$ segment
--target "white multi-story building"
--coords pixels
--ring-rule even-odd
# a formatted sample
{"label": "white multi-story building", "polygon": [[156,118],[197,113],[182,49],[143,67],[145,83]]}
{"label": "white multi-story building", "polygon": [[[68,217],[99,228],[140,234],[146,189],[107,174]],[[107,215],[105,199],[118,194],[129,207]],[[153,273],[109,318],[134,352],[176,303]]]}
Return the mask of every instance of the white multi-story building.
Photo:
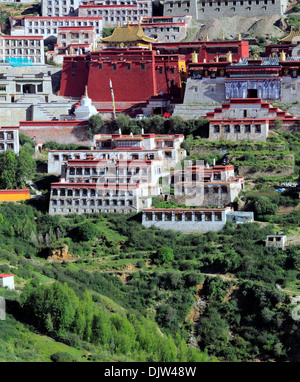
{"label": "white multi-story building", "polygon": [[147,17],[152,16],[152,1],[146,0],[98,0],[100,1],[94,0],[96,1],[83,1],[79,8],[78,14],[82,17],[94,17],[98,16],[103,18],[103,27],[111,27],[124,24],[129,21],[131,23],[137,22],[141,17]]}
{"label": "white multi-story building", "polygon": [[80,2],[80,0],[41,0],[41,12],[42,16],[56,17],[67,16],[76,16],[78,13],[78,9]]}
{"label": "white multi-story building", "polygon": [[140,24],[144,31],[147,36],[157,40],[157,42],[180,42],[186,37],[188,28],[193,17],[185,15],[187,16],[161,17],[158,16],[154,17],[143,17],[139,20]]}
{"label": "white multi-story building", "polygon": [[91,51],[97,47],[97,38],[94,26],[90,26],[86,27],[62,27],[58,28],[58,34],[57,43],[54,50],[56,54],[85,54]]}
{"label": "white multi-story building", "polygon": [[0,38],[0,63],[11,62],[20,62],[23,60],[33,64],[45,64],[44,55],[44,42],[42,36],[34,36],[30,37],[26,36],[12,36],[2,35]]}
{"label": "white multi-story building", "polygon": [[136,212],[151,206],[153,196],[161,195],[162,187],[160,180],[169,166],[175,165],[186,156],[186,152],[179,147],[184,137],[180,135],[169,136],[165,135],[157,136],[153,134],[130,135],[112,134],[94,136],[94,146],[98,149],[87,151],[50,151],[48,158],[48,172],[60,172],[62,181],[51,185],[51,189],[49,213],[54,214],[107,212]]}
{"label": "white multi-story building", "polygon": [[[19,133],[18,128],[8,127],[3,127],[1,128],[0,129],[0,153],[4,151],[6,151],[10,150],[17,154],[19,153]],[[1,86],[0,89],[1,91]]]}
{"label": "white multi-story building", "polygon": [[94,27],[95,32],[97,37],[102,37],[102,18],[100,17],[29,17],[16,17],[12,19],[11,34],[12,36],[17,35],[28,36],[43,36],[46,45],[54,46],[57,42],[59,28],[75,27],[82,28],[90,27]]}
{"label": "white multi-story building", "polygon": [[159,160],[163,161],[163,168],[171,167],[175,168],[176,164],[184,159],[186,155],[186,151],[181,148],[181,144],[184,140],[184,136],[180,134],[168,135],[145,134],[137,135],[109,134],[99,134],[94,136],[92,144],[92,150],[54,150],[49,152],[48,157],[48,173],[60,174],[62,166],[72,159],[82,160],[87,159],[92,155],[96,159],[116,160],[114,161],[125,160],[129,161],[136,160],[144,161],[151,160]]}

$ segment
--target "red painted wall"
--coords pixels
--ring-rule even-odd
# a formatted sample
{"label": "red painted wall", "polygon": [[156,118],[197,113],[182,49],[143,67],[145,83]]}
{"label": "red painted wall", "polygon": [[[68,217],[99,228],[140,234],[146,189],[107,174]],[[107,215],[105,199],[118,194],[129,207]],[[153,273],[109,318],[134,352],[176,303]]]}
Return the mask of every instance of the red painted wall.
{"label": "red painted wall", "polygon": [[80,97],[84,95],[85,91],[85,87],[87,83],[89,74],[89,69],[90,61],[88,56],[65,56],[64,61],[62,72],[60,92],[59,94],[62,96],[75,97]]}
{"label": "red painted wall", "polygon": [[[93,53],[90,71],[88,81],[88,93],[90,98],[96,102],[111,102],[112,98],[109,81],[111,80],[114,92],[115,102],[127,102],[144,101],[155,94],[156,83],[154,73],[154,52],[150,51],[134,51],[116,50],[114,51],[105,51]],[[145,70],[141,69],[141,64],[145,64]],[[130,65],[130,70],[127,66]]]}

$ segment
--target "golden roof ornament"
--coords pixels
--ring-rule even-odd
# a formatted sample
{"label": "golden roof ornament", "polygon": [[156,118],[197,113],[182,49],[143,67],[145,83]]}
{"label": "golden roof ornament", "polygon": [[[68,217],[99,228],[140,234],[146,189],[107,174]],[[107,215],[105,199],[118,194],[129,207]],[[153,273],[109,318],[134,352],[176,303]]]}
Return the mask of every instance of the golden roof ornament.
{"label": "golden roof ornament", "polygon": [[253,56],[253,59],[257,60],[259,57],[257,53],[256,52]]}
{"label": "golden roof ornament", "polygon": [[215,57],[215,61],[218,62],[219,62],[219,56],[218,55]]}
{"label": "golden roof ornament", "polygon": [[222,41],[224,41],[225,40],[224,31],[222,34]]}
{"label": "golden roof ornament", "polygon": [[240,42],[241,38],[241,33],[238,33],[238,39]]}
{"label": "golden roof ornament", "polygon": [[206,39],[205,37],[206,41],[209,41],[208,34],[206,34]]}

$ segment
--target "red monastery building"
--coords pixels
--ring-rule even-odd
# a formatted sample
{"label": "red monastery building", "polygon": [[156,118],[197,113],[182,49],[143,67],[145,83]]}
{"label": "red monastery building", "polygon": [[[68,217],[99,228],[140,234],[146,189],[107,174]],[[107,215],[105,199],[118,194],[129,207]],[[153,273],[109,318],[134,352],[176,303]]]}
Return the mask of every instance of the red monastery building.
{"label": "red monastery building", "polygon": [[187,68],[192,61],[192,55],[197,55],[197,61],[210,63],[218,60],[223,67],[227,60],[227,54],[231,53],[232,61],[238,62],[241,58],[249,57],[248,43],[240,40],[234,41],[171,43],[158,44],[155,40],[145,35],[141,24],[133,25],[128,24],[124,27],[116,27],[112,35],[101,39],[107,48],[87,55],[71,55],[64,58],[60,92],[60,96],[80,98],[84,94],[86,86],[93,103],[101,113],[112,109],[112,91],[110,84],[112,85],[117,112],[128,112],[134,105],[146,107],[151,101],[151,107],[155,102],[160,103],[154,107],[164,107],[163,102],[176,103],[182,103],[187,79]]}

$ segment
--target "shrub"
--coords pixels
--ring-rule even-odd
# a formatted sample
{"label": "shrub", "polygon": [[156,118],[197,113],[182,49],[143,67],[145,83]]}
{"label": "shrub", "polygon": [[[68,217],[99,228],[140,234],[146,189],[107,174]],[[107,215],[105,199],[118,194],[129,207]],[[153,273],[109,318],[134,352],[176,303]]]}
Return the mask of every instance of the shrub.
{"label": "shrub", "polygon": [[70,353],[64,352],[56,352],[50,356],[51,361],[54,362],[77,362],[77,359],[73,357]]}

